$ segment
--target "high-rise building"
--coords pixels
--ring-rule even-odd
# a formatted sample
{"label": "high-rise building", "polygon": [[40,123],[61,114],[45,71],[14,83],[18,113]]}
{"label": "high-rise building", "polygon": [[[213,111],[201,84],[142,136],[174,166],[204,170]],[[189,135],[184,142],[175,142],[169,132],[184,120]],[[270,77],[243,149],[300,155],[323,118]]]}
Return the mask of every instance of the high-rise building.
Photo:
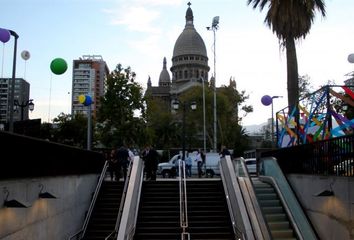
{"label": "high-rise building", "polygon": [[[12,82],[12,78],[0,78],[0,124],[3,126],[10,121],[10,98]],[[30,84],[22,78],[15,78],[14,101],[22,105],[25,105],[29,99],[30,89]],[[14,107],[13,121],[20,121],[23,113],[23,120],[27,120],[29,118],[28,111],[28,106],[20,107],[15,104]]]}
{"label": "high-rise building", "polygon": [[84,55],[77,60],[73,60],[73,69],[72,92],[72,97],[71,114],[74,115],[80,113],[87,115],[87,107],[79,102],[79,95],[89,95],[92,99],[91,110],[92,108],[92,116],[95,117],[100,106],[100,97],[104,96],[105,92],[105,86],[107,75],[109,74],[109,70],[107,64],[100,55]]}

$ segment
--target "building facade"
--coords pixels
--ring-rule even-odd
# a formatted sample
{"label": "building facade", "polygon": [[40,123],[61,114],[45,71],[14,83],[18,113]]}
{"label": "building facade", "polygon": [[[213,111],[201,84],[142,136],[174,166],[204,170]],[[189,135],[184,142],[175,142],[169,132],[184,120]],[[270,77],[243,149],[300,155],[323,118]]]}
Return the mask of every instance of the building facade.
{"label": "building facade", "polygon": [[106,63],[100,55],[84,55],[77,60],[73,60],[72,98],[71,110],[71,114],[73,115],[81,113],[87,116],[88,108],[79,102],[79,95],[87,95],[91,97],[92,101],[91,108],[93,117],[96,117],[97,111],[100,106],[100,98],[104,96],[105,92],[105,85],[107,77],[109,73],[108,67]]}
{"label": "building facade", "polygon": [[185,20],[186,20],[184,29],[177,39],[174,46],[172,60],[172,65],[170,69],[172,77],[172,80],[167,68],[167,61],[165,57],[163,60],[163,67],[159,79],[158,86],[152,86],[150,76],[148,80],[146,95],[156,98],[162,99],[166,104],[170,104],[174,99],[178,99],[179,95],[194,86],[201,86],[203,82],[207,84],[208,82],[208,75],[210,68],[208,65],[208,58],[205,44],[202,38],[196,30],[193,23],[194,19],[193,12],[190,6],[192,4],[188,3],[188,8],[186,12]]}
{"label": "building facade", "polygon": [[[15,78],[14,101],[19,104],[14,104],[13,121],[27,120],[29,117],[28,110],[28,105],[21,107],[18,105],[24,105],[29,102],[30,89],[30,85],[27,81],[22,78]],[[10,98],[12,83],[12,78],[0,78],[0,124],[3,126],[10,121]]]}

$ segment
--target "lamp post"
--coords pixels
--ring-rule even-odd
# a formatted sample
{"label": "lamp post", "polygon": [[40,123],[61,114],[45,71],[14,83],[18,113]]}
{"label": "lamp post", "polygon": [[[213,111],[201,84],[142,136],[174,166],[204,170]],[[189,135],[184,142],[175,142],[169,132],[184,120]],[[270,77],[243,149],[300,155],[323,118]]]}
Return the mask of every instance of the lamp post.
{"label": "lamp post", "polygon": [[16,101],[15,99],[14,104],[15,107],[20,107],[21,109],[21,121],[25,120],[24,119],[24,110],[28,105],[28,109],[32,112],[34,110],[34,106],[33,99],[30,99],[26,101],[22,101],[20,104],[17,99]]}
{"label": "lamp post", "polygon": [[271,133],[272,131],[272,144],[274,144],[274,118],[273,114],[274,116],[273,111],[273,99],[276,98],[281,98],[284,96],[272,96],[271,99],[272,100],[271,103],[271,109],[272,113],[271,111],[272,116],[271,120],[272,122],[271,127],[272,125]]}
{"label": "lamp post", "polygon": [[284,96],[274,96],[270,97],[269,95],[264,95],[261,99],[262,104],[266,106],[271,105],[271,140],[273,145],[274,143],[274,126],[273,109],[273,99],[277,98],[281,98]]}
{"label": "lamp post", "polygon": [[[185,134],[186,136],[185,129],[185,119],[187,106],[188,102],[182,102],[183,111],[182,112],[182,152],[183,150],[182,157],[183,162],[185,159],[185,149],[186,151],[185,142]],[[173,101],[172,106],[174,110],[178,110],[179,108],[179,102],[180,101],[177,100]],[[195,110],[196,108],[196,103],[197,102],[193,101],[189,103],[192,110]]]}
{"label": "lamp post", "polygon": [[204,153],[206,153],[206,114],[205,107],[206,109],[205,104],[205,88],[204,84],[205,86],[204,78],[201,78],[202,82],[203,90],[203,143]]}
{"label": "lamp post", "polygon": [[16,68],[16,64],[17,46],[17,40],[19,36],[18,35],[15,31],[9,30],[8,30],[13,37],[15,38],[14,45],[13,64],[12,75],[11,90],[9,102],[10,104],[9,109],[10,113],[9,122],[9,131],[12,132],[14,131],[14,123],[13,119],[14,109],[14,92],[15,84]]}
{"label": "lamp post", "polygon": [[217,118],[216,99],[216,31],[218,28],[219,20],[219,16],[215,16],[213,19],[211,27],[207,27],[207,30],[209,30],[213,31],[214,40],[213,43],[214,64],[214,72],[213,76],[214,82],[213,80],[214,99],[214,139],[214,144],[213,148],[214,152],[217,152]]}

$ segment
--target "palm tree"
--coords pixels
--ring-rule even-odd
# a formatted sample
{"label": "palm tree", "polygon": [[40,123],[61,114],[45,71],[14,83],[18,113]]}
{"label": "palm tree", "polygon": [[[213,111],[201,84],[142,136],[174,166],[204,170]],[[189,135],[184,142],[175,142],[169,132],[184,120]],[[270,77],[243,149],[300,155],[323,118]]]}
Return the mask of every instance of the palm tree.
{"label": "palm tree", "polygon": [[299,98],[298,73],[298,69],[296,52],[295,41],[301,38],[305,38],[309,32],[315,16],[315,11],[318,10],[324,18],[326,14],[325,9],[325,4],[323,0],[247,0],[248,5],[252,4],[255,10],[258,6],[262,12],[264,6],[269,5],[267,14],[264,21],[269,28],[277,35],[280,44],[282,48],[286,47],[287,67],[287,78],[288,100],[288,104],[291,111],[296,106]]}

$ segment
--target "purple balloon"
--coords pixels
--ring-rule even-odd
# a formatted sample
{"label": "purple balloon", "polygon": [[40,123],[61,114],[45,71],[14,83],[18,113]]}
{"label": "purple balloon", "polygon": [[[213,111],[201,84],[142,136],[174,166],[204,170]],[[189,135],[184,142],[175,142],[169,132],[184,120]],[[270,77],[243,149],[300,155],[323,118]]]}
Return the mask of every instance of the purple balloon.
{"label": "purple balloon", "polygon": [[264,95],[261,99],[262,104],[266,106],[270,105],[272,102],[272,98],[268,95]]}
{"label": "purple balloon", "polygon": [[10,32],[6,29],[4,29],[0,28],[0,41],[4,43],[8,42],[10,38]]}

